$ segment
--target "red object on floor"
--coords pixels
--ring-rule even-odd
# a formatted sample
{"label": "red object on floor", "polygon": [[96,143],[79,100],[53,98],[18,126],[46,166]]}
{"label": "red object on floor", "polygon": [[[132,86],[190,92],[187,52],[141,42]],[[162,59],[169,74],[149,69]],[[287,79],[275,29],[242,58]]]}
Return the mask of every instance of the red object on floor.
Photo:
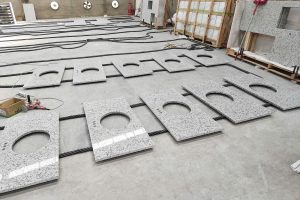
{"label": "red object on floor", "polygon": [[129,2],[128,5],[128,15],[134,15],[134,9],[132,3]]}

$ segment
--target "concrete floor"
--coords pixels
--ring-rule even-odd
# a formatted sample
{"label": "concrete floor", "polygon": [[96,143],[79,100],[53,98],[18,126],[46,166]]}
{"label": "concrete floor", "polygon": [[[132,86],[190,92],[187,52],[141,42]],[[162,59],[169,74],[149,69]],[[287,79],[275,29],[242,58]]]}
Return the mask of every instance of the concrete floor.
{"label": "concrete floor", "polygon": [[[60,159],[60,180],[1,195],[0,198],[13,199],[92,199],[100,198],[107,199],[198,199],[221,200],[227,199],[242,200],[250,200],[254,199],[265,200],[300,200],[300,176],[291,170],[290,165],[300,159],[300,126],[299,121],[300,109],[283,112],[274,108],[274,114],[270,117],[235,125],[225,119],[217,121],[224,127],[224,132],[178,143],[167,133],[151,137],[155,146],[152,150],[139,153],[96,164],[92,152],[75,155]],[[58,87],[43,89],[24,90],[20,88],[0,88],[0,99],[6,98],[15,94],[20,91],[41,97],[55,97],[64,100],[64,106],[58,109],[61,117],[70,115],[83,113],[82,102],[105,98],[124,96],[130,104],[141,102],[138,95],[145,91],[173,88],[182,93],[181,85],[187,83],[195,83],[202,80],[212,80],[221,82],[223,77],[228,75],[237,76],[245,73],[226,65],[208,68],[200,67],[193,71],[176,73],[160,72],[155,72],[150,76],[145,76],[127,79],[120,77],[108,78],[107,82],[103,83],[74,86],[70,83],[63,83]],[[6,54],[3,63],[11,63],[44,59],[56,59],[70,57],[95,55],[120,52],[136,52],[163,48],[167,42],[151,44],[123,44],[102,42],[89,44],[82,48],[71,50],[52,49],[32,52],[14,53]],[[64,152],[91,146],[85,118],[71,120],[60,122],[60,152]],[[160,130],[164,128],[145,105],[133,109],[148,132]],[[234,65],[259,75],[271,81],[288,86],[293,83],[267,72],[241,62],[231,61]],[[47,63],[40,63],[0,67],[0,74],[20,73]],[[220,115],[191,96],[186,96],[191,101],[199,105],[206,112],[212,116]],[[155,34],[153,41],[177,38],[166,33]],[[19,76],[14,77],[0,78],[0,85],[15,83]],[[122,59],[121,55],[101,57],[101,62],[109,63],[114,59]],[[90,59],[58,61],[66,66],[76,62],[88,63]],[[119,74],[112,65],[104,67],[106,74]],[[72,78],[72,70],[66,70],[63,80]],[[29,138],[26,143],[31,144],[41,141],[40,138]],[[207,53],[220,56],[224,55],[223,49]],[[188,46],[191,42],[183,41],[177,41],[171,43]],[[187,50],[169,50],[168,53],[180,54]],[[158,65],[150,62],[149,66],[153,69],[160,69]],[[138,54],[138,58],[148,58],[149,54]],[[21,77],[18,84],[23,83],[26,79],[27,75]],[[0,118],[0,126],[5,125],[5,118]],[[133,33],[129,36],[140,36],[146,33]],[[265,103],[249,95],[254,102]],[[41,41],[58,41],[62,39],[45,39]],[[50,106],[55,106],[55,102],[43,102]],[[106,31],[91,31],[91,33],[103,33]],[[33,43],[38,41],[17,42],[19,43]],[[118,34],[113,37],[128,35],[124,34]],[[2,43],[3,46],[15,43]],[[75,34],[69,33],[64,35],[69,36]],[[142,27],[131,30],[145,29]],[[187,61],[195,65],[192,60]],[[239,92],[243,92],[235,88]]]}

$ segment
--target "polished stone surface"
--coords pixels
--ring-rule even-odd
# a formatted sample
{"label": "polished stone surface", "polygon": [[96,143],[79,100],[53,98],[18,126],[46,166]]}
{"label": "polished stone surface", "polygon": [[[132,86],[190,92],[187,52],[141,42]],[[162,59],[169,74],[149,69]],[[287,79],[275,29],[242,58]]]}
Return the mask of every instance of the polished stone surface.
{"label": "polished stone surface", "polygon": [[289,84],[285,84],[278,85],[264,79],[251,74],[246,74],[248,75],[243,75],[239,77],[225,77],[224,80],[249,93],[265,101],[282,110],[287,110],[300,107],[300,87],[297,85]]}
{"label": "polished stone surface", "polygon": [[[28,89],[33,88],[47,87],[54,86],[59,86],[61,82],[64,72],[65,68],[64,65],[60,65],[59,63],[51,63],[47,66],[39,67],[34,70],[33,74],[31,74],[29,79],[27,81],[23,87],[24,88]],[[46,74],[48,73],[52,73],[52,72],[56,74]]]}
{"label": "polished stone surface", "polygon": [[154,60],[158,63],[169,72],[177,72],[190,70],[194,70],[196,68],[193,65],[185,61],[181,58],[173,54],[164,52],[163,54],[159,53],[154,54]]}
{"label": "polished stone surface", "polygon": [[112,61],[114,65],[118,70],[125,78],[130,77],[132,77],[144,75],[149,75],[153,73],[154,72],[143,63],[145,62],[141,62],[137,59],[132,56],[129,57],[120,59],[117,59],[113,61]]}
{"label": "polished stone surface", "polygon": [[106,76],[101,63],[95,62],[90,62],[86,65],[74,66],[73,79],[73,84],[81,84],[90,83],[101,82],[106,81]]}
{"label": "polished stone surface", "polygon": [[[130,107],[128,103],[125,98],[115,98],[109,99],[83,103],[86,116],[90,137],[92,144],[95,160],[96,162],[113,158],[133,153],[152,148],[153,144],[152,141],[144,128]],[[120,114],[124,116],[129,118],[129,122],[126,127],[122,128],[115,128],[109,129],[105,127],[101,124],[101,120],[105,117],[116,114]]]}
{"label": "polished stone surface", "polygon": [[[252,101],[248,96],[248,95],[242,92],[238,92],[222,85],[222,84],[211,81],[199,81],[198,83],[185,85],[183,87],[197,98],[215,110],[223,115],[227,118],[234,123],[239,123],[255,119],[264,117],[272,114],[272,110],[264,107],[256,102]],[[214,98],[212,100],[210,96]]]}
{"label": "polished stone surface", "polygon": [[[155,115],[162,123],[166,127],[170,134],[174,137],[176,141],[180,141],[188,139],[213,133],[220,132],[222,129],[221,125],[220,125],[201,110],[197,104],[194,104],[189,101],[174,89],[168,90],[161,90],[156,92],[150,93],[145,93],[141,95],[142,99]],[[176,103],[177,105],[186,107],[190,111],[187,113],[178,113],[174,114],[170,113],[164,109],[165,105]]]}
{"label": "polished stone surface", "polygon": [[[8,120],[4,131],[0,135],[0,144],[1,148],[0,152],[0,193],[6,192],[19,189],[57,179],[59,178],[59,114],[54,112],[40,111],[41,112],[27,113],[27,115],[13,117]],[[24,136],[35,132],[44,132],[49,134],[50,138],[47,144],[35,152],[27,153],[17,153],[13,150],[13,146],[17,140]]]}
{"label": "polished stone surface", "polygon": [[209,52],[211,51],[206,51],[202,49],[201,50],[197,50],[189,51],[184,52],[184,55],[206,66],[211,66],[225,64],[230,62],[230,57],[229,57],[226,55],[215,51],[212,53]]}

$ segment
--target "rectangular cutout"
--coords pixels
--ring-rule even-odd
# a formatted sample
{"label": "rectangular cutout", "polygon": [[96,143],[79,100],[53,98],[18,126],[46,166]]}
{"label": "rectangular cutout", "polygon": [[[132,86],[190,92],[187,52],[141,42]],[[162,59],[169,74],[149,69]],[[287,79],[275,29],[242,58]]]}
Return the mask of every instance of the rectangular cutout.
{"label": "rectangular cutout", "polygon": [[151,9],[152,10],[153,5],[153,1],[148,1],[148,9]]}
{"label": "rectangular cutout", "polygon": [[293,30],[300,31],[300,7],[283,7],[280,18],[278,24],[278,28],[290,30]]}
{"label": "rectangular cutout", "polygon": [[153,13],[151,13],[150,20],[151,23],[154,23],[155,21],[155,14]]}

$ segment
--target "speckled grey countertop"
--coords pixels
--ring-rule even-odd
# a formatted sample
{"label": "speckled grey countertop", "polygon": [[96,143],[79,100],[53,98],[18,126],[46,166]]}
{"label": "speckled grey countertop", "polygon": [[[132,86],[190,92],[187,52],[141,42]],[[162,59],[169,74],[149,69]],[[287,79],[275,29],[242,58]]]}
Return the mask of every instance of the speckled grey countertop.
{"label": "speckled grey countertop", "polygon": [[206,66],[211,66],[223,64],[228,63],[231,59],[231,58],[224,54],[218,52],[214,52],[214,54],[210,54],[209,51],[207,51],[200,49],[202,50],[198,50],[188,51],[184,52],[184,55]]}
{"label": "speckled grey countertop", "polygon": [[[59,114],[54,112],[44,111],[32,113],[30,112],[22,116],[16,116],[8,120],[4,131],[0,135],[0,145],[1,149],[0,158],[0,191],[1,193],[10,191],[34,185],[53,180],[58,179],[59,175]],[[13,150],[13,146],[16,141],[17,140],[26,135],[35,132],[45,132],[51,137],[46,145],[35,152],[29,153],[17,153]]]}
{"label": "speckled grey countertop", "polygon": [[[94,154],[95,160],[96,162],[140,151],[152,148],[153,144],[152,141],[144,128],[130,107],[128,103],[125,98],[115,98],[113,99],[108,99],[99,101],[89,102],[84,103],[84,109],[86,116],[88,126]],[[102,119],[111,114],[121,114],[127,116],[130,120],[127,126],[123,128],[109,129],[105,127],[100,123]]]}
{"label": "speckled grey countertop", "polygon": [[[167,128],[170,133],[175,139],[176,141],[180,141],[196,137],[221,131],[222,127],[199,108],[198,105],[194,104],[189,101],[174,89],[168,90],[163,90],[151,93],[147,93],[141,94],[141,98],[156,116],[163,124]],[[191,111],[188,113],[171,114],[164,110],[164,105],[169,103],[178,103],[188,107]]]}
{"label": "speckled grey countertop", "polygon": [[[248,75],[243,75],[239,77],[225,77],[224,80],[251,94],[269,103],[282,110],[287,110],[300,107],[300,89],[298,85],[286,84],[277,85],[271,82],[264,79],[250,74],[246,74]],[[267,87],[271,89],[265,90],[260,90],[255,88],[255,86],[266,88]]]}
{"label": "speckled grey countertop", "polygon": [[[75,66],[74,65],[73,79],[73,84],[79,84],[92,83],[106,81],[106,76],[103,69],[102,64],[99,62],[90,62],[85,65]],[[90,70],[94,71],[92,72],[94,73],[84,73]]]}
{"label": "speckled grey countertop", "polygon": [[[30,77],[26,83],[25,82],[24,88],[28,89],[31,88],[36,88],[52,86],[56,86],[60,85],[64,72],[65,68],[66,67],[62,65],[57,63],[50,63],[49,66],[46,66],[38,67],[34,70],[33,74],[30,75]],[[48,74],[45,74],[50,72],[53,72],[58,73],[53,76],[51,73],[50,77]]]}
{"label": "speckled grey countertop", "polygon": [[[238,93],[235,91],[223,86],[224,85],[211,81],[200,81],[195,84],[191,85],[185,85],[183,86],[186,90],[190,92],[200,100],[209,106],[223,115],[227,118],[234,123],[239,123],[259,118],[267,116],[272,114],[272,111],[269,109],[264,107],[256,102],[249,100],[251,99],[246,97],[249,96],[243,93]],[[207,96],[210,95],[222,95],[215,99],[211,99]],[[228,100],[221,97],[224,96],[228,98]]]}
{"label": "speckled grey countertop", "polygon": [[113,61],[114,66],[117,68],[124,77],[132,77],[144,75],[149,75],[153,73],[153,71],[149,68],[146,67],[144,63],[139,61],[138,59],[133,57],[134,56],[130,56],[126,58],[117,59]]}
{"label": "speckled grey countertop", "polygon": [[154,60],[155,60],[164,68],[168,71],[171,72],[177,72],[182,71],[193,70],[196,68],[193,65],[185,61],[179,57],[173,54],[169,53],[165,53],[162,55],[158,53],[157,53],[155,54],[154,55]]}

